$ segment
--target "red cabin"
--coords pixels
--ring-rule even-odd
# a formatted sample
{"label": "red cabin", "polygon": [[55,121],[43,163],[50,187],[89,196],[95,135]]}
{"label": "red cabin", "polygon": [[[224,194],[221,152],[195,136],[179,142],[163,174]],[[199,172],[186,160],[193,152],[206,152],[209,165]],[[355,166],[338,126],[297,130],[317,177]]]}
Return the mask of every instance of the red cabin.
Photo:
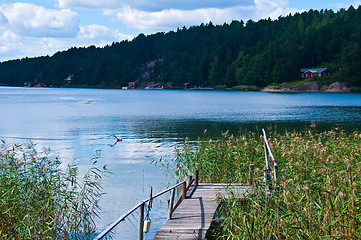
{"label": "red cabin", "polygon": [[316,76],[322,77],[324,76],[328,76],[332,75],[331,71],[329,69],[325,68],[304,68],[300,70],[300,78],[301,80],[310,79]]}
{"label": "red cabin", "polygon": [[128,89],[133,89],[137,88],[138,85],[137,82],[129,82],[128,85]]}

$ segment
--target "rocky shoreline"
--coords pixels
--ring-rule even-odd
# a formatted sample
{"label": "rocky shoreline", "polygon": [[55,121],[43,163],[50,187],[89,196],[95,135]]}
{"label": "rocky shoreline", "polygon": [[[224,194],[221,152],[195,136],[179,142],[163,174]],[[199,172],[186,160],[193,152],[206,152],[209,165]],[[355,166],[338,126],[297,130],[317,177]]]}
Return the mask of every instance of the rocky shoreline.
{"label": "rocky shoreline", "polygon": [[263,92],[350,92],[350,88],[347,87],[344,83],[340,82],[335,82],[327,86],[324,81],[316,81],[318,82],[313,82],[308,84],[304,84],[298,85],[294,87],[286,87],[288,83],[285,83],[273,86],[268,86],[260,90]]}

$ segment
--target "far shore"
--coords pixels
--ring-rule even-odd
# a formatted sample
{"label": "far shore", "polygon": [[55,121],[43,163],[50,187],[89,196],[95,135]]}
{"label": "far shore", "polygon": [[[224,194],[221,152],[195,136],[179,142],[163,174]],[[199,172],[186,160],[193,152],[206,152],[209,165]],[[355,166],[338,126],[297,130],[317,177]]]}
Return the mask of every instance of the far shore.
{"label": "far shore", "polygon": [[307,82],[309,83],[299,82],[283,83],[275,85],[271,85],[263,88],[251,85],[240,85],[229,88],[225,86],[205,87],[195,87],[187,88],[179,86],[172,87],[156,88],[148,88],[150,87],[142,88],[140,87],[134,88],[115,86],[109,86],[99,85],[95,86],[81,85],[68,85],[56,87],[50,85],[24,86],[10,86],[4,85],[0,87],[14,87],[49,88],[78,88],[101,89],[105,89],[138,90],[201,90],[228,91],[254,91],[278,93],[291,93],[314,92],[325,92],[338,93],[357,92],[361,92],[361,87],[348,87],[345,83],[339,82],[335,82],[327,86],[324,81],[316,81],[314,82]]}

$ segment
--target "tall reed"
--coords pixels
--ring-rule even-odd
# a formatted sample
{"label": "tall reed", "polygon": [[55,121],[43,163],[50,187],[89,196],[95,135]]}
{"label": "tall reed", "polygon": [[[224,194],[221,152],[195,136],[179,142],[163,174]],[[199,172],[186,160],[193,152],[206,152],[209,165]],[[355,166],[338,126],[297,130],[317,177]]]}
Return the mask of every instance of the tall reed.
{"label": "tall reed", "polygon": [[[269,133],[269,141],[273,152],[278,162],[279,172],[278,188],[266,196],[263,182],[259,181],[244,202],[235,198],[224,200],[219,213],[224,220],[220,228],[216,229],[215,238],[222,239],[361,239],[361,135],[358,131],[347,133],[338,129],[318,133],[310,130],[302,132]],[[208,182],[247,182],[248,164],[252,163],[256,164],[255,179],[262,179],[264,163],[263,141],[260,135],[251,132],[234,137],[225,133],[217,140],[205,139],[192,146],[186,143],[183,149],[178,152],[176,163],[180,173],[199,168],[201,181]]]}
{"label": "tall reed", "polygon": [[0,239],[90,239],[95,230],[94,218],[99,210],[98,200],[102,193],[99,183],[102,176],[102,171],[95,166],[96,159],[93,159],[88,171],[82,179],[79,179],[77,165],[68,165],[65,171],[59,169],[60,162],[58,158],[51,155],[49,149],[38,152],[32,143],[25,145],[17,145],[9,146],[2,140],[0,146]]}

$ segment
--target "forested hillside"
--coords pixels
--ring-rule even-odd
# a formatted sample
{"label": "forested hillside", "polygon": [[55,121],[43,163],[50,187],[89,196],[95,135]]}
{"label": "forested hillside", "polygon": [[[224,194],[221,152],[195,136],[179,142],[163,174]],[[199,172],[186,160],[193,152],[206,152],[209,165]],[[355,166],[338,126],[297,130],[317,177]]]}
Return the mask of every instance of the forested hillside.
{"label": "forested hillside", "polygon": [[[192,27],[179,29],[175,32],[159,33],[147,36],[141,34],[131,41],[122,41],[100,49],[93,46],[85,48],[74,48],[49,56],[8,61],[0,63],[0,85],[22,86],[26,83],[43,83],[54,86],[62,86],[66,85],[90,87],[94,86],[111,87],[127,86],[128,82],[135,81],[140,85],[154,80],[161,83],[172,82],[174,86],[182,86],[187,82],[192,86],[212,86],[223,85],[227,87],[232,87],[238,85],[252,85],[261,87],[274,83],[280,83],[298,80],[300,68],[319,67],[327,67],[335,74],[327,81],[343,81],[352,86],[361,86],[361,6],[356,9],[352,7],[347,10],[342,9],[336,13],[331,10],[311,11],[279,18],[273,21],[269,19],[256,22],[250,20],[246,23],[237,21],[220,26],[210,23]],[[69,75],[73,75],[71,81],[64,81]]]}

